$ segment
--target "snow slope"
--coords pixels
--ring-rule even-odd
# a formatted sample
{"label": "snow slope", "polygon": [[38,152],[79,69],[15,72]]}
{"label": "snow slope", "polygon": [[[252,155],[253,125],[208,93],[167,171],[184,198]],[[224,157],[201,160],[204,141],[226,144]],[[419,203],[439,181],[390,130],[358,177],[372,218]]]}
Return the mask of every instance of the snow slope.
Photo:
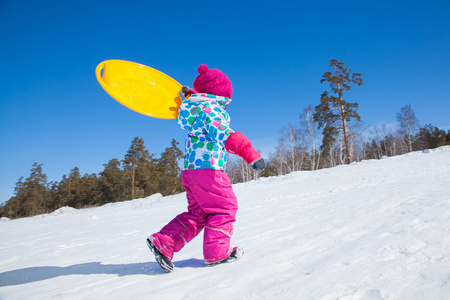
{"label": "snow slope", "polygon": [[160,270],[145,243],[146,236],[157,231],[178,213],[184,211],[186,204],[185,194],[168,197],[157,195],[142,199],[106,205],[98,208],[79,210],[64,207],[52,214],[17,220],[0,222],[0,299],[9,299],[409,299],[450,299],[450,147],[378,160],[374,160],[312,172],[299,172],[280,177],[266,178],[234,186],[240,205],[232,244],[244,246],[245,256],[235,263],[205,269],[202,259],[202,235],[196,238],[174,257],[175,271],[169,275]]}

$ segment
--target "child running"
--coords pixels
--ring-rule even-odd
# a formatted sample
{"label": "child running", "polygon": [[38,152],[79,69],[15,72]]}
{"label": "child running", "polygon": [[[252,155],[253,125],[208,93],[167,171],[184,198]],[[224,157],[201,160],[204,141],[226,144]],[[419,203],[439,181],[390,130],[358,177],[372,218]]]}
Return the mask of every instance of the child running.
{"label": "child running", "polygon": [[243,254],[243,249],[239,247],[231,247],[230,240],[233,233],[233,225],[238,207],[237,199],[234,193],[229,179],[224,170],[226,163],[226,151],[241,156],[255,171],[262,171],[265,167],[265,161],[253,147],[250,141],[241,132],[235,132],[229,127],[230,117],[226,110],[231,101],[233,89],[230,81],[226,75],[217,69],[209,69],[204,63],[198,67],[198,75],[193,83],[194,89],[183,87],[183,93],[188,99],[184,100],[180,106],[177,121],[181,128],[187,131],[187,138],[185,148],[184,168],[181,174],[181,182],[185,190],[188,204],[187,212],[178,215],[157,233],[151,235],[147,240],[148,247],[153,252],[158,263],[164,271],[169,272],[173,270],[173,254],[178,252],[204,229],[203,253],[205,264],[210,266],[237,261]]}

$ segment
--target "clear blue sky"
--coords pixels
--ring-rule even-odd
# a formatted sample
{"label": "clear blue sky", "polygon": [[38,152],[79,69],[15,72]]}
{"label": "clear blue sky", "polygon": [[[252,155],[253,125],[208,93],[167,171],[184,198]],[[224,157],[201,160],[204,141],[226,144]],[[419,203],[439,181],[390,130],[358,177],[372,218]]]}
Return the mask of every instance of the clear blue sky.
{"label": "clear blue sky", "polygon": [[183,143],[185,134],[173,120],[152,119],[129,110],[112,99],[98,84],[94,72],[97,64],[106,59],[121,59],[142,63],[168,74],[184,85],[192,85],[199,64],[204,63],[213,68],[220,68],[231,80],[234,88],[233,101],[229,108],[232,128],[245,133],[266,156],[277,142],[280,128],[289,123],[298,123],[298,115],[308,104],[317,105],[326,85],[320,83],[321,75],[330,70],[328,61],[334,58],[344,62],[345,66],[363,74],[364,85],[346,93],[346,100],[360,103],[359,113],[366,126],[396,123],[395,116],[402,106],[410,103],[422,125],[429,123],[446,130],[450,129],[450,100],[448,89],[450,78],[450,2],[446,0],[428,1],[335,1],[157,1],[145,0],[123,1],[60,1],[0,0],[0,203],[13,196],[15,184],[21,176],[28,177],[33,162],[41,163],[50,181],[58,181],[74,167],[79,167],[82,174],[102,172],[104,164],[113,158],[122,159],[135,136],[144,138],[148,151],[159,156],[174,138]]}

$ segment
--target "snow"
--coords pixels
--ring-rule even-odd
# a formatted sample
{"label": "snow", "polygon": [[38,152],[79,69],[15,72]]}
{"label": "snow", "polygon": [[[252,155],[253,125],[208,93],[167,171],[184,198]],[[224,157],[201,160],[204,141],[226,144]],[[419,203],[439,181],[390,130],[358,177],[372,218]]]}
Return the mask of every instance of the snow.
{"label": "snow", "polygon": [[246,253],[239,262],[208,268],[204,267],[202,253],[202,236],[197,237],[174,257],[175,272],[165,274],[157,265],[145,242],[146,237],[160,228],[186,208],[185,193],[164,198],[160,195],[88,209],[62,208],[52,214],[0,222],[0,299],[9,299],[409,299],[450,299],[450,146],[433,150],[362,162],[314,172],[298,172],[279,177],[265,178],[233,186],[240,205],[232,244],[244,247]]}

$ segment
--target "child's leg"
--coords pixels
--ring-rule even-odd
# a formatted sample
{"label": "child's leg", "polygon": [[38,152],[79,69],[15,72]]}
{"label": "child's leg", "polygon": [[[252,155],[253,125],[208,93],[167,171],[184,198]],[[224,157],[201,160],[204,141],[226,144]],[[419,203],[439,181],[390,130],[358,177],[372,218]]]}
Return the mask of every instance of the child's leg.
{"label": "child's leg", "polygon": [[208,214],[204,235],[204,257],[207,264],[213,263],[227,258],[230,254],[231,249],[230,245],[230,241],[233,231],[233,225],[238,207],[237,199],[234,193],[229,179],[225,172],[206,169],[189,171],[189,178],[192,183],[191,186],[192,191],[196,196],[199,205],[204,212]]}
{"label": "child's leg", "polygon": [[199,234],[204,227],[207,219],[207,215],[200,207],[192,193],[188,185],[187,186],[182,179],[182,183],[185,189],[188,202],[188,211],[179,215],[162,228],[160,232],[152,235],[151,240],[161,253],[167,257],[172,261],[174,252],[178,252],[190,241]]}
{"label": "child's leg", "polygon": [[204,233],[204,244],[203,249],[205,261],[208,264],[223,260],[228,257],[231,253],[231,237],[233,233],[233,224],[235,221],[235,210],[234,213],[230,212],[230,214],[213,214],[208,218]]}

